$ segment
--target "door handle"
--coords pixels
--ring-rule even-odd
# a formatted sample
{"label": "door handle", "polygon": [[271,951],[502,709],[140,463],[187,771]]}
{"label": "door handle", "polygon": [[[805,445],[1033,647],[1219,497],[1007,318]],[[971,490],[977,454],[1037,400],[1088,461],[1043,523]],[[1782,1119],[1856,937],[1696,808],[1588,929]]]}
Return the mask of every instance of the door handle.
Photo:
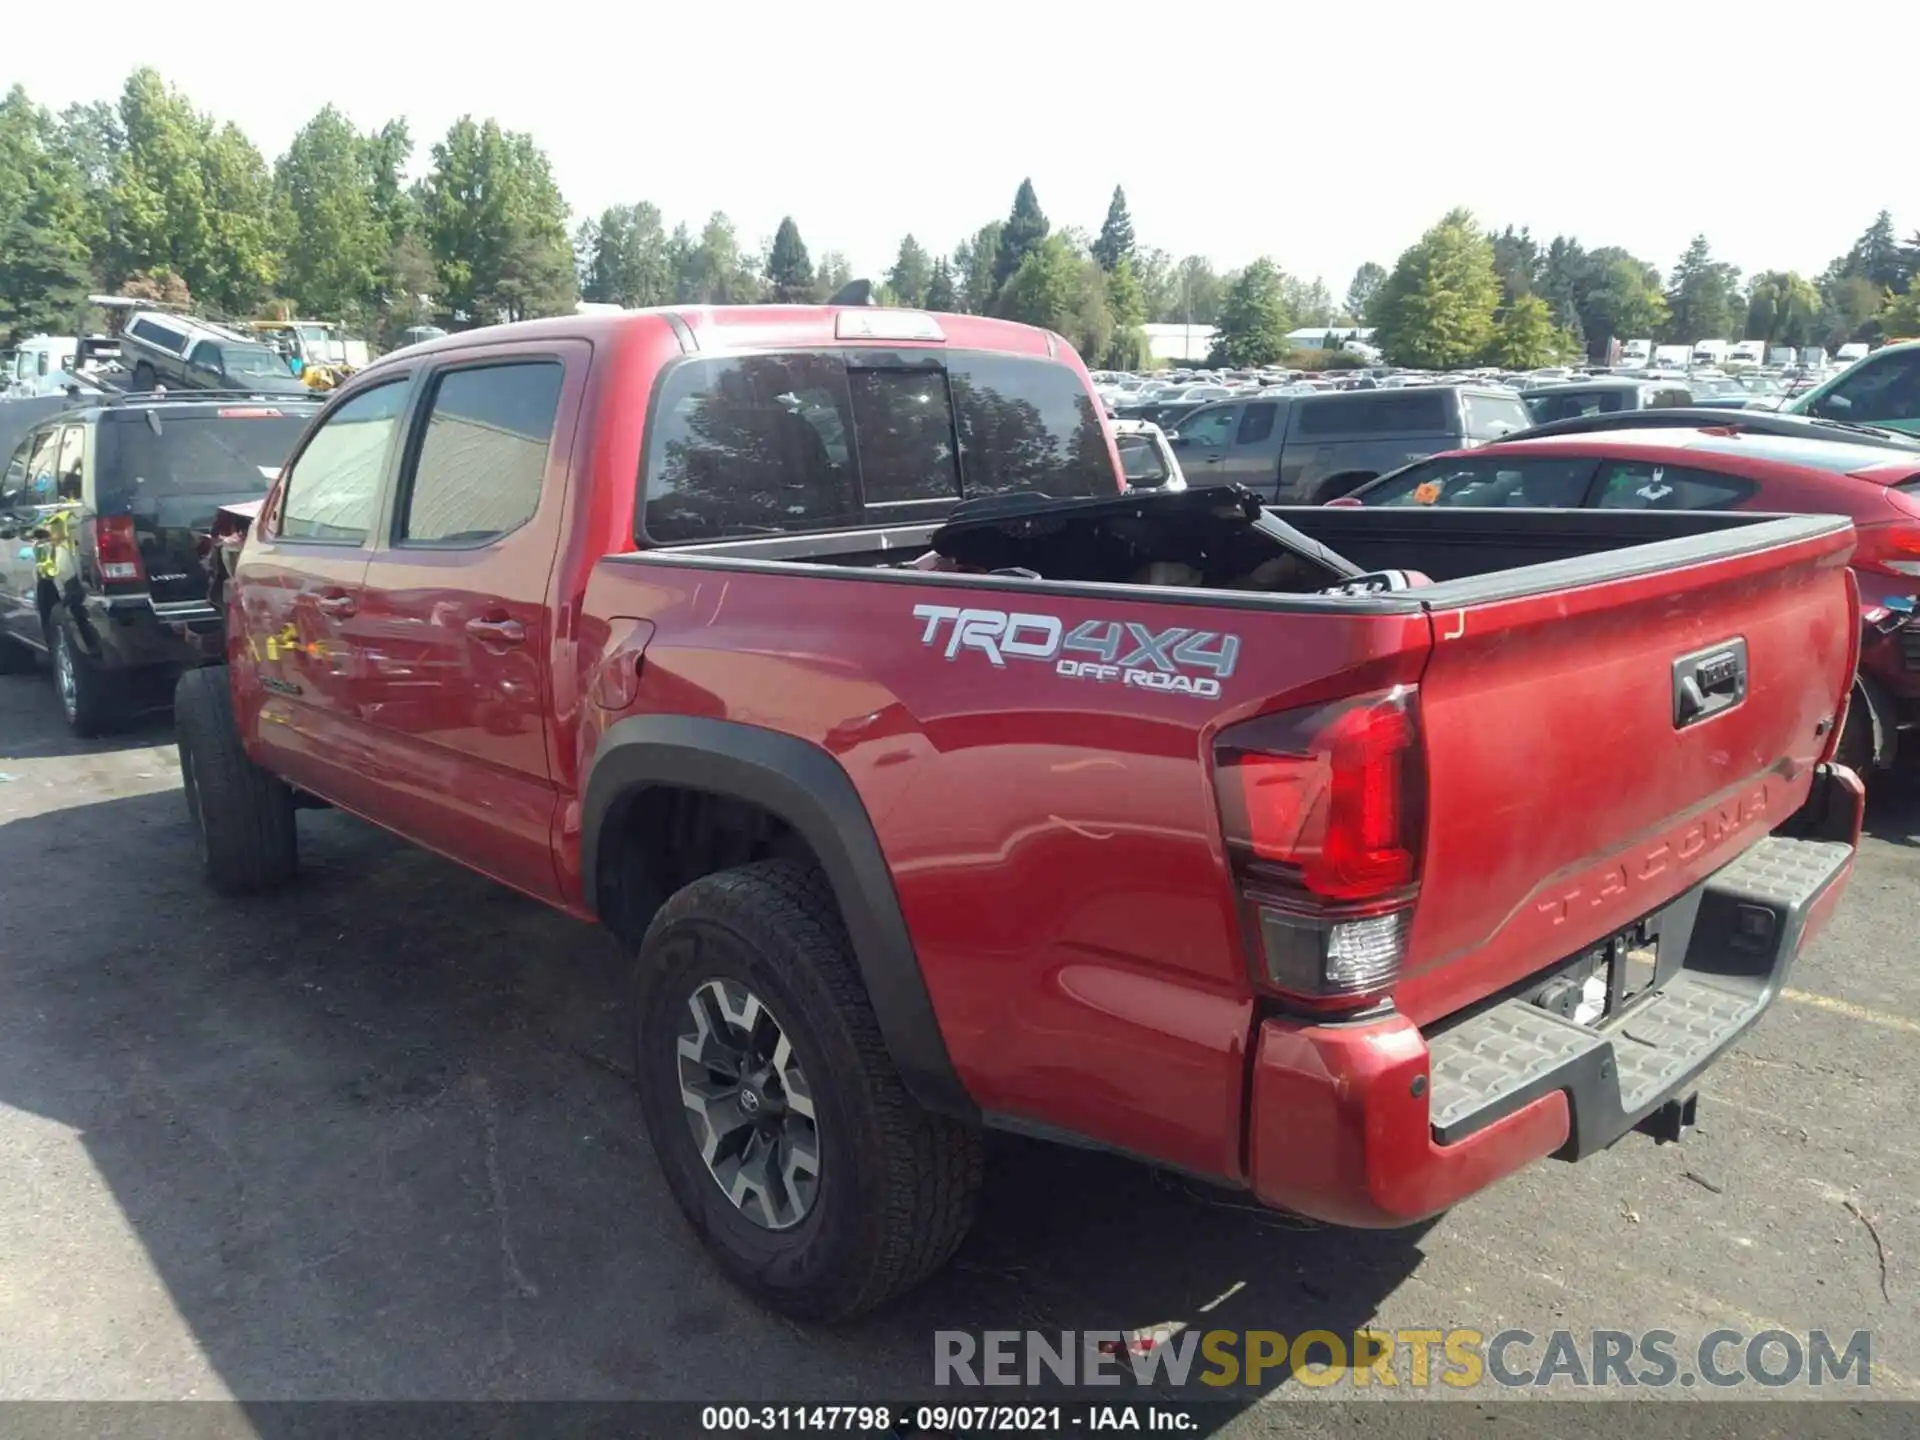
{"label": "door handle", "polygon": [[523,643],[525,638],[524,628],[519,621],[509,618],[496,618],[476,617],[466,622],[465,631],[483,644],[506,645],[517,645]]}
{"label": "door handle", "polygon": [[335,618],[350,617],[356,613],[357,607],[354,597],[349,594],[322,594],[316,601],[317,608],[325,615]]}

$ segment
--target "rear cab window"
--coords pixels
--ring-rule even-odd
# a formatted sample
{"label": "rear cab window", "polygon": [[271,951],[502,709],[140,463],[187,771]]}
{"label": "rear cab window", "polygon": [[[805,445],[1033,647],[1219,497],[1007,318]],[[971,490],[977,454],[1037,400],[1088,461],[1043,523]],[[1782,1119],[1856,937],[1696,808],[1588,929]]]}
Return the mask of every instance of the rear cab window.
{"label": "rear cab window", "polygon": [[661,382],[649,424],[637,538],[660,545],[883,523],[938,520],[962,498],[1039,492],[1056,498],[1115,493],[1120,485],[1099,411],[1075,371],[1050,359],[985,352],[875,348],[789,351],[762,355],[693,357],[675,363]]}
{"label": "rear cab window", "polygon": [[104,411],[97,426],[93,464],[96,510],[102,514],[139,513],[178,498],[219,497],[222,503],[262,496],[279,473],[313,412],[311,408],[242,405],[171,413],[161,406]]}

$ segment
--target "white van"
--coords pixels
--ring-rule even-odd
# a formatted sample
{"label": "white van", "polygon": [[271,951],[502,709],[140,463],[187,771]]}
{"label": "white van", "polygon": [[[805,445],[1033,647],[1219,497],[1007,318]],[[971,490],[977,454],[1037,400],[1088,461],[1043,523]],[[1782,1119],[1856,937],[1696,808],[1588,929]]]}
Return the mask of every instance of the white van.
{"label": "white van", "polygon": [[1654,350],[1652,364],[1654,368],[1685,371],[1689,363],[1691,352],[1687,345],[1661,345]]}
{"label": "white van", "polygon": [[19,398],[62,395],[73,381],[71,370],[77,349],[77,340],[73,337],[55,337],[40,335],[21,342],[0,379],[0,398]]}
{"label": "white van", "polygon": [[1710,367],[1724,364],[1728,356],[1730,347],[1727,341],[1714,339],[1696,340],[1693,347],[1690,364],[1695,367]]}
{"label": "white van", "polygon": [[1743,340],[1732,345],[1726,354],[1725,363],[1729,365],[1750,366],[1760,366],[1766,362],[1765,342],[1756,340]]}
{"label": "white van", "polygon": [[1653,344],[1651,338],[1629,339],[1623,345],[1619,362],[1620,368],[1643,369],[1648,367],[1652,360]]}
{"label": "white van", "polygon": [[1871,346],[1863,342],[1851,342],[1840,346],[1833,357],[1840,364],[1847,365],[1864,358],[1870,352]]}

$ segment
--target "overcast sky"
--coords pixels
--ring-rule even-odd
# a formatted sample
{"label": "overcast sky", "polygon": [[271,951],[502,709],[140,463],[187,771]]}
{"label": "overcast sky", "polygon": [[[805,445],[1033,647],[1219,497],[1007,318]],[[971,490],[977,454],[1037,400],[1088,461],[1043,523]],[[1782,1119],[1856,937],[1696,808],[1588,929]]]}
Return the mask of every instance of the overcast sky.
{"label": "overcast sky", "polygon": [[1388,263],[1449,207],[1465,204],[1485,223],[1620,245],[1667,270],[1696,231],[1741,268],[1817,271],[1887,207],[1904,237],[1920,228],[1920,175],[1902,58],[1920,53],[1920,3],[1585,4],[1367,3],[1159,3],[801,0],[655,5],[276,0],[211,10],[99,0],[80,9],[38,0],[5,0],[0,28],[0,91],[18,81],[47,106],[113,96],[135,65],[150,64],[219,118],[236,121],[272,160],[303,121],[330,100],[366,129],[402,113],[416,138],[415,171],[452,120],[468,111],[534,135],[578,217],[618,201],[652,200],[672,223],[726,210],[752,245],[791,212],[813,252],[844,249],[860,274],[883,271],[906,230],[940,252],[1007,208],[1024,174],[1054,223],[1098,228],[1114,183],[1125,185],[1139,242],[1237,267],[1261,253],[1341,294],[1360,261]]}

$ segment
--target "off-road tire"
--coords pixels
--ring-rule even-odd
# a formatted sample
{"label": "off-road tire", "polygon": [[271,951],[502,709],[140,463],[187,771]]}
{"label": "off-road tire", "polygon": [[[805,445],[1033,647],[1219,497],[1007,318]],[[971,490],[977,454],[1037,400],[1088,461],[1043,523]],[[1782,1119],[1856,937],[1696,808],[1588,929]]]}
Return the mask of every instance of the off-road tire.
{"label": "off-road tire", "polygon": [[289,786],[251,762],[245,755],[233,714],[227,668],[218,666],[189,670],[177,683],[174,702],[177,745],[187,807],[206,879],[218,891],[229,894],[255,893],[289,881],[297,870],[298,858],[294,795]]}
{"label": "off-road tire", "polygon": [[57,614],[48,619],[45,635],[55,686],[55,696],[70,731],[83,740],[109,733],[126,719],[120,677],[101,670],[74,641],[70,625]]}
{"label": "off-road tire", "polygon": [[[982,1141],[977,1129],[925,1110],[910,1097],[888,1053],[832,894],[817,869],[789,860],[767,860],[708,875],[669,898],[649,926],[634,970],[635,1067],[649,1138],[674,1197],[722,1270],[766,1303],[790,1315],[816,1321],[843,1320],[875,1308],[919,1283],[948,1261],[970,1228],[982,1176]],[[680,1085],[678,1038],[692,992],[714,977],[738,981],[763,1000],[791,1042],[809,1080],[817,1116],[820,1178],[813,1204],[798,1224],[782,1232],[762,1228],[736,1208],[707,1167],[689,1125]]]}

